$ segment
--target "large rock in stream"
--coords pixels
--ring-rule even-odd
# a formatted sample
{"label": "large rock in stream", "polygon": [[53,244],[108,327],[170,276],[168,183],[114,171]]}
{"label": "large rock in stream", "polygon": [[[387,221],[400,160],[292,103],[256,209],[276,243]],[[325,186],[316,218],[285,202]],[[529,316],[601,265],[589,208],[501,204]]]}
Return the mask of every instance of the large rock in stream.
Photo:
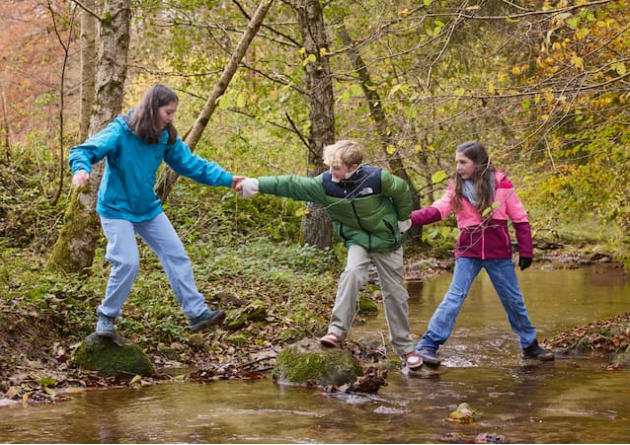
{"label": "large rock in stream", "polygon": [[112,337],[102,336],[92,333],[78,346],[73,355],[73,360],[81,367],[88,370],[96,371],[105,376],[126,375],[136,376],[134,375],[150,376],[155,374],[155,370],[148,357],[138,346],[129,340],[116,334]]}
{"label": "large rock in stream", "polygon": [[363,375],[363,369],[360,363],[348,350],[336,349],[328,351],[322,351],[317,341],[313,340],[304,340],[296,344],[288,347],[277,356],[272,375],[274,379],[280,383],[291,384],[326,386],[332,385],[340,386],[354,383],[359,376]]}

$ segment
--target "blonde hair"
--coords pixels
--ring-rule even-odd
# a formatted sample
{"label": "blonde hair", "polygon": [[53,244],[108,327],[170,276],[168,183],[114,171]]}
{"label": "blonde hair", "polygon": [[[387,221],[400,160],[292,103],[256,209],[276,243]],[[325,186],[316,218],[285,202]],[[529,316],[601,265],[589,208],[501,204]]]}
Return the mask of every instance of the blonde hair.
{"label": "blonde hair", "polygon": [[329,166],[335,167],[343,165],[347,166],[351,166],[355,164],[361,164],[365,155],[364,148],[357,142],[353,140],[340,140],[334,144],[325,146],[323,152],[323,159],[325,164]]}

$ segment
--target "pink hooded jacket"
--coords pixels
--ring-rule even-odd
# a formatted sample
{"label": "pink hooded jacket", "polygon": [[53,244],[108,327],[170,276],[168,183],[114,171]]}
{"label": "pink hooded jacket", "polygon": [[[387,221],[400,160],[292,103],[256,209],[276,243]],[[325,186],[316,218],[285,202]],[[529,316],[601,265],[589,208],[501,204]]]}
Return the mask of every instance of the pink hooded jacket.
{"label": "pink hooded jacket", "polygon": [[[513,185],[504,172],[495,171],[495,193],[493,201],[500,203],[484,219],[468,200],[462,198],[462,209],[456,212],[457,224],[460,232],[455,251],[456,258],[461,257],[483,259],[512,259],[512,246],[508,226],[508,217],[511,221],[516,233],[519,255],[524,258],[533,258],[531,231],[527,213],[515,192]],[[444,195],[430,206],[412,212],[411,220],[413,226],[421,226],[445,219],[452,212],[451,199],[454,192],[454,182],[450,183]]]}

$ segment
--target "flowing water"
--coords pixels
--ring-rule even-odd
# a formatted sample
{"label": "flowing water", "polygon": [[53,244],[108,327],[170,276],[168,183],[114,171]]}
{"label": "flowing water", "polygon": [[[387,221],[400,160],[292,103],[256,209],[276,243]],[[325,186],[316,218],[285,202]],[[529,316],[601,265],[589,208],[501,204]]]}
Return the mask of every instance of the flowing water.
{"label": "flowing water", "polygon": [[[155,442],[220,443],[437,443],[447,435],[461,434],[467,441],[482,433],[501,435],[511,443],[628,443],[630,436],[630,371],[607,371],[607,360],[585,357],[559,357],[555,362],[536,364],[522,362],[516,338],[509,329],[504,312],[487,276],[483,272],[475,283],[458,319],[453,335],[440,351],[444,366],[437,371],[424,371],[412,376],[390,371],[387,385],[376,395],[330,396],[313,389],[278,385],[269,379],[254,382],[219,381],[208,384],[179,383],[142,388],[91,392],[75,395],[68,402],[24,408],[20,405],[0,408],[0,442],[19,443],[145,443]],[[630,311],[630,279],[617,271],[596,267],[571,270],[546,268],[518,273],[531,319],[536,326],[541,340],[578,325]],[[423,283],[409,283],[412,332],[422,333],[434,309],[448,288],[451,276],[447,274]],[[351,338],[379,339],[387,335],[383,313],[352,329]],[[478,420],[470,425],[450,423],[444,420],[463,401],[478,413]]]}

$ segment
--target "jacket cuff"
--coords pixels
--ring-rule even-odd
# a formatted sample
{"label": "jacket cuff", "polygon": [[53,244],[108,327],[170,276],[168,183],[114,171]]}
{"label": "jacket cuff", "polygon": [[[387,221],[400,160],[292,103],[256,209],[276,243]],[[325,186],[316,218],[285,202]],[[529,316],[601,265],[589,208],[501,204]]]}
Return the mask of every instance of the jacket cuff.
{"label": "jacket cuff", "polygon": [[442,218],[440,211],[436,207],[430,206],[421,209],[413,211],[411,215],[412,226],[421,226],[433,223],[433,222],[440,221]]}

